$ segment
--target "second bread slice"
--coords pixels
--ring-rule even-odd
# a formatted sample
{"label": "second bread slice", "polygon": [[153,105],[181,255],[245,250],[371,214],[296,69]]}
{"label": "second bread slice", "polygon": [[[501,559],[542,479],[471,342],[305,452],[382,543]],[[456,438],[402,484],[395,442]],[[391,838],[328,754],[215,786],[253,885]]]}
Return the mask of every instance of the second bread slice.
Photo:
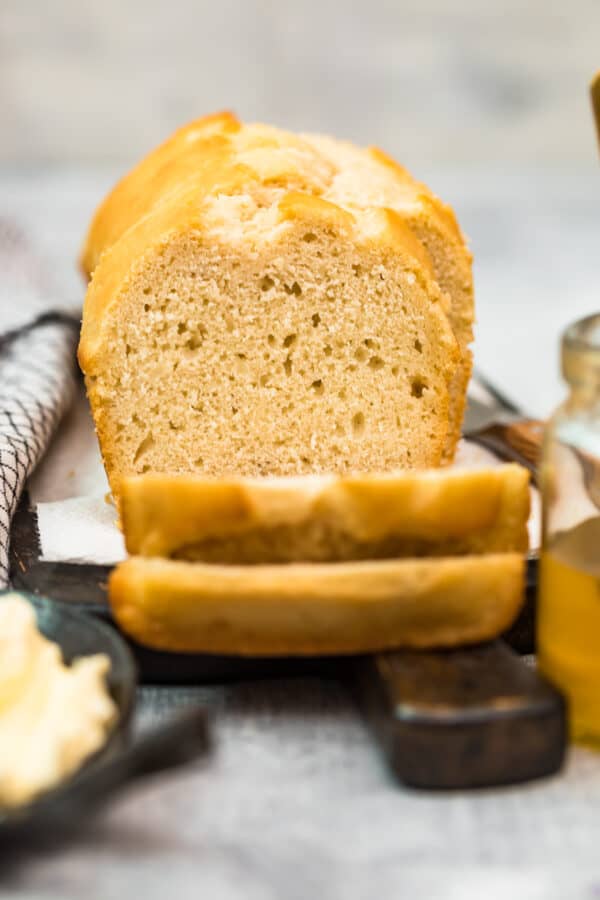
{"label": "second bread slice", "polygon": [[128,552],[144,556],[162,556],[219,563],[260,564],[309,561],[319,562],[423,556],[440,556],[521,551],[527,550],[527,520],[529,512],[529,476],[523,468],[513,464],[482,470],[438,470],[345,476],[309,476],[253,479],[237,478],[215,480],[196,476],[145,475],[128,478],[122,482],[121,510]]}
{"label": "second bread slice", "polygon": [[277,656],[363,653],[398,647],[447,647],[493,639],[513,623],[523,599],[524,560],[521,554],[499,554],[474,557],[252,567],[215,565],[133,557],[115,568],[108,587],[112,610],[120,628],[140,643],[162,650],[250,656]]}

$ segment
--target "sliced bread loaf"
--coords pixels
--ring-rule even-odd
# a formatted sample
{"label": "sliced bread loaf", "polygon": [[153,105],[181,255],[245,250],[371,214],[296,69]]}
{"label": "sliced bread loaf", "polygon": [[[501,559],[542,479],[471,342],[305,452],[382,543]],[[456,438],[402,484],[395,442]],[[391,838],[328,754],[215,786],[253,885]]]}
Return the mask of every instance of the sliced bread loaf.
{"label": "sliced bread loaf", "polygon": [[466,339],[453,324],[458,307],[448,275],[452,261],[467,295],[470,283],[469,255],[446,210],[411,180],[371,154],[374,167],[389,174],[381,193],[340,186],[344,165],[319,146],[320,139],[303,138],[263,126],[243,126],[226,113],[187,126],[145,160],[117,186],[96,215],[84,253],[84,268],[94,271],[85,302],[80,357],[111,489],[118,496],[122,476],[150,472],[256,475],[356,471],[435,466],[451,457],[457,439],[456,418],[465,393],[455,390],[466,364]]}
{"label": "sliced bread loaf", "polygon": [[130,553],[220,563],[254,564],[312,561],[329,561],[525,551],[527,547],[527,522],[529,511],[529,476],[525,469],[513,464],[482,470],[436,470],[348,476],[310,476],[252,479],[208,479],[198,476],[141,475],[121,480],[121,513],[127,548]]}
{"label": "sliced bread loaf", "polygon": [[524,559],[521,554],[497,554],[472,557],[275,566],[237,567],[133,557],[118,566],[111,575],[108,592],[114,617],[123,631],[141,643],[160,650],[245,655],[292,655],[362,653],[397,647],[447,647],[494,638],[513,623],[523,598]]}

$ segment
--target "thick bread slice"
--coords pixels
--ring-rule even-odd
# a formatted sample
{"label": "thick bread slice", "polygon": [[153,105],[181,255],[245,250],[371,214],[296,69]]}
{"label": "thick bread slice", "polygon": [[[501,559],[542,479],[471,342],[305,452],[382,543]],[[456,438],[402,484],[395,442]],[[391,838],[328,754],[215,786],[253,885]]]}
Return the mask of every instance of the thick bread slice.
{"label": "thick bread slice", "polygon": [[311,561],[319,562],[431,555],[442,556],[527,550],[529,503],[529,474],[522,467],[512,464],[484,470],[436,470],[348,476],[311,476],[253,479],[208,479],[197,476],[144,475],[123,479],[121,486],[121,513],[128,553],[212,562],[246,564]]}
{"label": "thick bread slice", "polygon": [[447,647],[495,638],[514,621],[523,599],[524,561],[522,554],[500,554],[474,557],[254,567],[234,567],[134,557],[119,565],[110,576],[109,595],[113,614],[123,631],[142,644],[161,650],[243,655],[304,655],[364,653],[396,647]]}
{"label": "thick bread slice", "polygon": [[[149,157],[119,184],[95,216],[84,255],[87,270],[95,269],[86,297],[79,353],[109,481],[118,498],[121,477],[145,472],[200,473],[211,476],[342,472],[435,466],[448,459],[457,441],[453,431],[454,385],[464,357],[450,321],[454,302],[438,284],[435,265],[411,217],[421,201],[401,212],[399,193],[335,202],[335,181],[342,168],[307,139],[261,125],[243,126],[228,114],[188,125]],[[447,253],[470,260],[458,231]],[[436,221],[447,221],[438,209]]]}

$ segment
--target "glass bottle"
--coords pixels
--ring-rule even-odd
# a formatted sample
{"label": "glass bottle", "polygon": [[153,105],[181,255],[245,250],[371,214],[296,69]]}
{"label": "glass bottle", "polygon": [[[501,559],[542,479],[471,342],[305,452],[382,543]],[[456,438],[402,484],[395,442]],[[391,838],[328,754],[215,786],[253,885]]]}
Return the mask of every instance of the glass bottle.
{"label": "glass bottle", "polygon": [[541,475],[543,502],[543,522],[537,619],[537,647],[539,668],[567,695],[571,738],[600,746],[600,313],[574,323],[566,330],[562,339],[562,373],[569,387],[569,395],[550,420],[545,433]]}

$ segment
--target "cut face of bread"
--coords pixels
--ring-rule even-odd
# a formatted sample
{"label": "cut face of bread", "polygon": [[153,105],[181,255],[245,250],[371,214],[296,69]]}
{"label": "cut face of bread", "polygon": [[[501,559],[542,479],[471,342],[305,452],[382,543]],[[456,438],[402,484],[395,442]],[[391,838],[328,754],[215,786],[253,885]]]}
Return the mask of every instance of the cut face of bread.
{"label": "cut face of bread", "polygon": [[398,647],[448,647],[491,639],[510,626],[517,614],[523,599],[524,560],[521,554],[499,554],[473,557],[251,567],[222,566],[133,557],[118,566],[110,576],[109,595],[113,614],[120,627],[138,642],[161,650],[246,655],[287,655],[363,653]]}
{"label": "cut face of bread", "polygon": [[529,476],[525,469],[513,464],[485,470],[436,470],[348,476],[314,476],[253,479],[209,479],[199,476],[172,476],[149,474],[121,480],[121,513],[128,553],[230,564],[264,564],[308,561],[325,562],[419,556],[447,556],[527,550],[527,522],[529,510]]}
{"label": "cut face of bread", "polygon": [[122,476],[151,472],[257,476],[437,466],[451,457],[456,440],[454,386],[466,358],[451,321],[453,302],[437,283],[433,261],[409,219],[383,197],[380,204],[357,192],[354,203],[335,194],[335,180],[342,167],[310,141],[262,126],[242,126],[227,115],[189,126],[156,151],[117,187],[97,214],[83,259],[88,269],[97,263],[85,302],[80,357],[107,473],[116,496]]}

